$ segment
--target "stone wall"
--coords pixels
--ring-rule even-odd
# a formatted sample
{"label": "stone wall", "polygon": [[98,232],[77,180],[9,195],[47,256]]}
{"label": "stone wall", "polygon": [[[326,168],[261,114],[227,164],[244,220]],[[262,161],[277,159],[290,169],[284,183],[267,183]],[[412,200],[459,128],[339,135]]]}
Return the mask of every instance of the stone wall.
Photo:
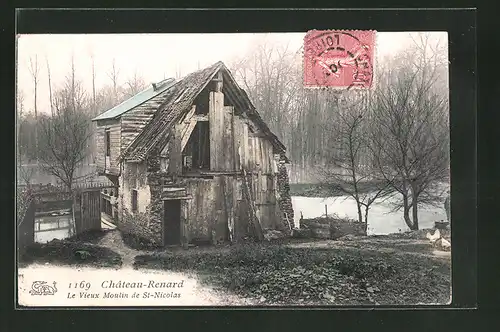
{"label": "stone wall", "polygon": [[278,164],[277,185],[278,185],[277,196],[279,207],[283,215],[283,222],[288,229],[288,222],[285,217],[286,212],[289,221],[293,228],[294,222],[294,212],[290,192],[290,186],[289,182],[288,173],[285,162],[279,160]]}
{"label": "stone wall", "polygon": [[345,235],[366,236],[366,232],[364,228],[364,224],[354,220],[329,218],[319,217],[321,218],[307,219],[300,219],[300,229],[305,230],[310,237],[324,239],[337,239]]}
{"label": "stone wall", "polygon": [[[122,173],[120,187],[123,189],[120,191],[121,207],[121,218],[117,225],[121,232],[135,235],[149,242],[154,245],[159,246],[163,245],[163,232],[162,228],[163,214],[163,202],[161,199],[161,193],[162,187],[161,180],[164,174],[159,174],[159,168],[157,168],[149,162],[133,165],[126,162]],[[138,202],[137,211],[133,213],[131,198],[133,189],[136,189],[138,193]]]}
{"label": "stone wall", "polygon": [[150,213],[146,212],[147,213],[138,212],[131,214],[128,210],[124,210],[123,216],[121,220],[118,224],[118,228],[121,232],[134,235],[151,244],[155,246],[162,246],[162,224],[154,221],[156,220],[151,217]]}

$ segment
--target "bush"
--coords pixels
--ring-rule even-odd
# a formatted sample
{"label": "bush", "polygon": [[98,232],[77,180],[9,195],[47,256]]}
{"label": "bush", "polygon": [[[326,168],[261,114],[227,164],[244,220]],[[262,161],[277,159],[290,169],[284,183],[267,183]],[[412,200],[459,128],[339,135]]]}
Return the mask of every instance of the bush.
{"label": "bush", "polygon": [[120,231],[121,236],[125,245],[133,249],[138,250],[152,251],[157,249],[161,247],[154,243],[150,240],[140,236],[136,234]]}
{"label": "bush", "polygon": [[92,230],[86,231],[80,234],[75,235],[64,240],[71,242],[85,242],[90,243],[97,244],[100,239],[103,238],[107,231],[103,230],[99,229],[101,230]]}

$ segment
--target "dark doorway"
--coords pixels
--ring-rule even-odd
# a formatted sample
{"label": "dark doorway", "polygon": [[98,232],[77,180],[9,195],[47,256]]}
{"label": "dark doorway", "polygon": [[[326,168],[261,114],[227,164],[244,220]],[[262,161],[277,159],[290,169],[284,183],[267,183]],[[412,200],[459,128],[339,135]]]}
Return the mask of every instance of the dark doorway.
{"label": "dark doorway", "polygon": [[181,209],[180,200],[165,200],[164,203],[164,245],[175,245],[180,244],[180,213]]}

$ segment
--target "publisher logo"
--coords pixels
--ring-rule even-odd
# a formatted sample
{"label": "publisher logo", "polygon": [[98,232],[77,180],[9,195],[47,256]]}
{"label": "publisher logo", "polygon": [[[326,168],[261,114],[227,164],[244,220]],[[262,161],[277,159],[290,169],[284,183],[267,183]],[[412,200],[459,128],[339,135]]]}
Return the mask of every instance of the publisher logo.
{"label": "publisher logo", "polygon": [[32,295],[53,295],[57,292],[56,283],[57,282],[53,282],[53,286],[49,285],[48,285],[46,281],[34,281],[29,292]]}

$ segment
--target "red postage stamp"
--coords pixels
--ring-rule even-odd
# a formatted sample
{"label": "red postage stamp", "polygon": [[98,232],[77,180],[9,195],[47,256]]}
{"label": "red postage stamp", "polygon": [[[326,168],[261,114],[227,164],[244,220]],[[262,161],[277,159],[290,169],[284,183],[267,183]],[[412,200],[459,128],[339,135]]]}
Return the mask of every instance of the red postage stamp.
{"label": "red postage stamp", "polygon": [[372,30],[311,30],[306,35],[304,39],[304,87],[326,87],[344,89],[350,89],[354,88],[363,89],[368,89],[372,87],[373,83],[374,69],[374,57],[375,39],[376,31]]}

